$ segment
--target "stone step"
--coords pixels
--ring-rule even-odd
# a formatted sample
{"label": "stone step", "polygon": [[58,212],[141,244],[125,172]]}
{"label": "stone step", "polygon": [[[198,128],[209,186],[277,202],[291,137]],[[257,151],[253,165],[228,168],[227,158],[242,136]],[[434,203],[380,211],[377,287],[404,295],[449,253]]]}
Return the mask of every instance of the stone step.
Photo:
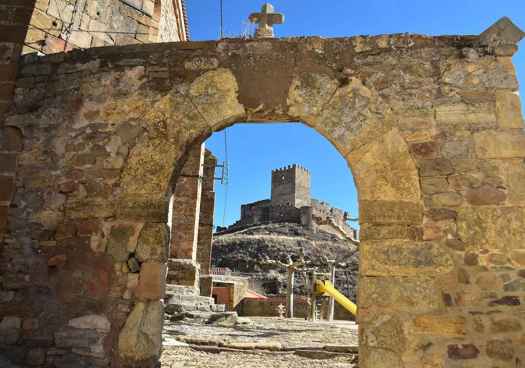
{"label": "stone step", "polygon": [[213,305],[214,303],[214,299],[210,297],[208,297],[197,295],[172,295],[168,300],[168,304],[185,304],[208,305]]}
{"label": "stone step", "polygon": [[197,295],[197,289],[193,287],[189,286],[176,285],[172,284],[167,284],[166,287],[166,294],[169,295]]}
{"label": "stone step", "polygon": [[211,306],[211,310],[214,312],[225,312],[226,310],[226,305],[222,304],[214,304]]}

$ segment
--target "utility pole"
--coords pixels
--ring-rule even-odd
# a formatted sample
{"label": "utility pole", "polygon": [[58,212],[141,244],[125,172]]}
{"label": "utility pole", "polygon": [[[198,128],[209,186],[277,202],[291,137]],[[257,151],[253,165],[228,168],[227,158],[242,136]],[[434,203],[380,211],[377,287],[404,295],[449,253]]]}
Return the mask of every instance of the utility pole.
{"label": "utility pole", "polygon": [[224,37],[224,32],[223,15],[223,0],[220,0],[220,39],[223,39]]}
{"label": "utility pole", "polygon": [[[334,297],[330,296],[329,301],[329,307],[328,320],[333,322],[334,318],[335,306],[335,302]],[[329,260],[328,263],[329,263],[330,271],[330,278],[331,284],[335,286],[335,273],[336,269],[335,264],[335,260]]]}

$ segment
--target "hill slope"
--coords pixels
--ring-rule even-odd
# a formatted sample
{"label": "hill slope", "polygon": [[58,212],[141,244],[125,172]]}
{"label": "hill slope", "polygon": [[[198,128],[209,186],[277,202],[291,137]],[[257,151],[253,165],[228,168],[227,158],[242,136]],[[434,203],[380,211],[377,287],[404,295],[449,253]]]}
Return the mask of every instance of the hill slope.
{"label": "hill slope", "polygon": [[[297,224],[282,223],[274,224],[258,225],[235,232],[224,234],[216,234],[213,241],[212,256],[212,262],[215,267],[227,267],[236,272],[255,274],[254,278],[260,280],[258,290],[268,295],[284,294],[286,286],[286,269],[276,261],[287,263],[288,255],[295,261],[303,254],[310,267],[318,267],[320,272],[328,272],[328,266],[323,257],[334,259],[340,264],[337,269],[341,271],[336,273],[336,286],[346,295],[355,300],[355,288],[358,269],[358,247],[349,240],[343,240],[332,234],[322,231],[314,232]],[[303,275],[297,274],[296,278],[295,293],[306,294]]]}

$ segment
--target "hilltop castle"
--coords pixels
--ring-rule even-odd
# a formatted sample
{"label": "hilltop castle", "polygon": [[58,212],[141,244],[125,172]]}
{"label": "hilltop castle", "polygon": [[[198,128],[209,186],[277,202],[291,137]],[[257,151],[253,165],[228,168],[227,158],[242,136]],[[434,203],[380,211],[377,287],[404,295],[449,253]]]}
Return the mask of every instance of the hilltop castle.
{"label": "hilltop castle", "polygon": [[315,231],[319,229],[334,234],[341,238],[347,238],[353,241],[357,241],[357,230],[348,225],[349,214],[342,210],[331,206],[325,202],[312,198],[310,194],[310,174],[307,169],[299,165],[294,164],[278,169],[272,170],[271,185],[271,198],[241,205],[241,219],[227,228],[218,227],[218,232],[229,232],[260,224],[273,223],[298,223]]}

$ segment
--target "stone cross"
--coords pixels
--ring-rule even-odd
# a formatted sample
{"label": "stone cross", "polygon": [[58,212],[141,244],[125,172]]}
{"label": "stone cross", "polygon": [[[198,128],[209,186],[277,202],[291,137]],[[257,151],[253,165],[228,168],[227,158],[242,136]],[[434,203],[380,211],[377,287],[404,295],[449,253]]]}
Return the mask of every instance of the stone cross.
{"label": "stone cross", "polygon": [[261,12],[257,13],[252,13],[249,18],[251,23],[258,23],[258,27],[255,34],[255,38],[274,38],[273,24],[280,24],[284,23],[284,16],[282,13],[278,13],[274,12],[274,6],[266,2],[261,8]]}

